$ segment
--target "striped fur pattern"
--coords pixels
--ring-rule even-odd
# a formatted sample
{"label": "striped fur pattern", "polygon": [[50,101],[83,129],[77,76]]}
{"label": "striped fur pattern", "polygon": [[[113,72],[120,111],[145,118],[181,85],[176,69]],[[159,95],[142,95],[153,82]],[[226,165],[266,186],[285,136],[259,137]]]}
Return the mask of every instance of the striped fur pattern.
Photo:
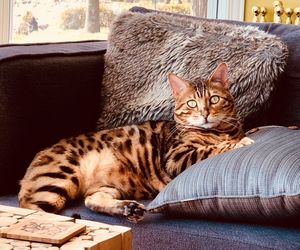
{"label": "striped fur pattern", "polygon": [[174,121],[148,121],[137,125],[133,125],[90,133],[62,140],[56,144],[38,153],[32,162],[20,184],[19,202],[21,207],[54,212],[59,212],[69,202],[83,196],[86,206],[94,211],[114,215],[123,216],[132,222],[136,222],[142,219],[146,208],[136,200],[153,198],[177,175],[196,162],[223,152],[246,145],[252,142],[249,138],[245,137],[234,111],[233,99],[228,91],[227,72],[227,64],[220,64],[207,82],[200,81],[192,83],[181,79],[172,73],[167,76],[175,99]]}

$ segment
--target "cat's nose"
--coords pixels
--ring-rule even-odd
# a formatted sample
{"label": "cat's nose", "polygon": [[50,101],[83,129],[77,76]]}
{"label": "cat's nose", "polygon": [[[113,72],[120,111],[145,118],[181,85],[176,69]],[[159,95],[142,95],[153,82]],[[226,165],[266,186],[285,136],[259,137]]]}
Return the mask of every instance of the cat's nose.
{"label": "cat's nose", "polygon": [[202,115],[205,120],[207,120],[207,119],[209,115],[208,111],[204,111],[203,110]]}

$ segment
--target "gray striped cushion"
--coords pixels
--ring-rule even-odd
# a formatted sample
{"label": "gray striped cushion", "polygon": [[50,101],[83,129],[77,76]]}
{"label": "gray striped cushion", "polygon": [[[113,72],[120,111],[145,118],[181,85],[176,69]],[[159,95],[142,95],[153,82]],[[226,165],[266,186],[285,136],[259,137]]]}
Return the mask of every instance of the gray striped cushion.
{"label": "gray striped cushion", "polygon": [[193,216],[209,218],[236,219],[279,219],[293,218],[300,215],[300,131],[278,126],[270,126],[266,127],[261,127],[259,131],[249,136],[255,140],[254,144],[213,157],[198,163],[188,169],[168,184],[148,206],[149,211]]}

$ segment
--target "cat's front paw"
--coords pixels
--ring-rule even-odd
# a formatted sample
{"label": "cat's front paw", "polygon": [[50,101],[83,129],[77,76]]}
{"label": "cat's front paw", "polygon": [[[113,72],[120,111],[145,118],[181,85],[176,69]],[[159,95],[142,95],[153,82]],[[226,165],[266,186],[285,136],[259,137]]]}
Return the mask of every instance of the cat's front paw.
{"label": "cat's front paw", "polygon": [[240,148],[244,146],[249,145],[253,143],[254,143],[254,139],[253,141],[252,139],[248,137],[246,137],[242,138],[236,145],[235,148]]}
{"label": "cat's front paw", "polygon": [[257,126],[256,128],[253,128],[247,131],[246,134],[247,135],[255,133],[260,130]]}
{"label": "cat's front paw", "polygon": [[144,214],[146,210],[144,205],[139,203],[135,201],[129,201],[124,204],[124,212],[123,214],[126,218],[128,220],[131,222],[136,223],[140,221],[144,218]]}

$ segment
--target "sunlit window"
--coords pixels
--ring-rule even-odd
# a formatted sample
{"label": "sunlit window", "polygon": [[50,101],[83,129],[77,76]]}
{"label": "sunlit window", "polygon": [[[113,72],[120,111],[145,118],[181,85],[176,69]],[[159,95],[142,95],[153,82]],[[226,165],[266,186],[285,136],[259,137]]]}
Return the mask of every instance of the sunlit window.
{"label": "sunlit window", "polygon": [[10,42],[16,43],[65,41],[84,40],[92,40],[107,39],[108,31],[109,27],[115,16],[126,10],[134,6],[140,6],[153,9],[175,12],[186,14],[191,14],[192,10],[192,0],[46,0],[14,0],[11,7],[12,20],[11,29]]}

